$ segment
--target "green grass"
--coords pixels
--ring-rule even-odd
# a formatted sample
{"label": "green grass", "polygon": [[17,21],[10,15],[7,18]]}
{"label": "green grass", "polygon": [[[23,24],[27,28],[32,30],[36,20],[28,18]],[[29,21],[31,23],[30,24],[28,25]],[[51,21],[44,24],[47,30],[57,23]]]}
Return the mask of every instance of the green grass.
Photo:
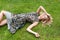
{"label": "green grass", "polygon": [[8,25],[5,25],[1,27],[0,28],[0,40],[60,40],[60,0],[0,0],[0,12],[2,10],[6,10],[11,12],[14,13],[23,13],[30,12],[34,11],[35,12],[40,5],[44,6],[44,7],[47,11],[47,12],[51,14],[53,18],[53,22],[51,26],[51,27],[46,26],[48,27],[42,27],[41,23],[39,23],[34,29],[33,27],[33,31],[35,31],[39,33],[40,34],[40,38],[37,38],[33,35],[27,32],[26,29],[30,24],[31,23],[26,23],[26,25],[22,28],[18,30],[15,34],[12,34],[8,31],[7,26]]}

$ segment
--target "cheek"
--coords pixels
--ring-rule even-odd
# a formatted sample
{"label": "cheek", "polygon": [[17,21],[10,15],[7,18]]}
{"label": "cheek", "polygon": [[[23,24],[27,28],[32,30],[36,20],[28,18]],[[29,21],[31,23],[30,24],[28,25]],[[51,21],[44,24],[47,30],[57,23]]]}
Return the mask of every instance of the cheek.
{"label": "cheek", "polygon": [[44,19],[44,16],[39,17],[43,19]]}
{"label": "cheek", "polygon": [[38,18],[43,19],[41,16]]}

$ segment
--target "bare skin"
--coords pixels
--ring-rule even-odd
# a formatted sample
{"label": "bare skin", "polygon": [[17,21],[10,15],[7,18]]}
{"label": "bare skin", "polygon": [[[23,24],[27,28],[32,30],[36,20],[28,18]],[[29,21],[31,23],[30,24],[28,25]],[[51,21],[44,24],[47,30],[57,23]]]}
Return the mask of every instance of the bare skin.
{"label": "bare skin", "polygon": [[6,24],[7,23],[7,19],[2,20],[4,15],[5,14],[1,12],[0,15],[0,26],[2,26]]}
{"label": "bare skin", "polygon": [[[36,22],[32,23],[29,27],[28,25],[27,31],[33,34],[37,37],[41,37],[40,36],[37,32],[32,31],[31,29],[37,25],[38,25],[39,22]],[[47,13],[45,9],[41,6],[37,9],[37,11],[35,12],[40,13],[41,11],[41,10],[46,13]],[[41,19],[39,20],[44,19],[45,15],[44,17],[44,14],[40,14],[42,15],[38,16],[38,19]]]}
{"label": "bare skin", "polygon": [[[36,26],[36,24],[37,26],[39,22],[34,22],[29,26],[28,27],[26,30],[31,33],[35,35],[37,37],[41,36],[36,32],[32,31],[32,28]],[[6,11],[1,11],[0,16],[0,26],[2,26],[6,24],[7,23],[7,19],[1,20],[4,18],[2,17],[6,14],[4,14],[5,12]],[[37,9],[37,11],[35,12],[40,13],[41,11],[41,10],[46,13],[47,13],[45,9],[41,6]],[[44,18],[45,17],[41,14],[42,15],[38,16],[39,21],[40,20]]]}

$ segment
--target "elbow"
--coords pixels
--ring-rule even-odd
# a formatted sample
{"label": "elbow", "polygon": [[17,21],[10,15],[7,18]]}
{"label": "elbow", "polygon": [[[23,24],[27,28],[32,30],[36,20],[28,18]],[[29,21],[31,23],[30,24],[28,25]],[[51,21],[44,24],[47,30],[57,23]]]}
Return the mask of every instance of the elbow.
{"label": "elbow", "polygon": [[40,6],[40,8],[43,8],[43,6]]}
{"label": "elbow", "polygon": [[5,12],[3,9],[1,12]]}
{"label": "elbow", "polygon": [[28,31],[30,29],[27,28],[26,30]]}
{"label": "elbow", "polygon": [[25,30],[29,31],[31,29],[28,28]]}
{"label": "elbow", "polygon": [[42,7],[44,6],[39,6]]}
{"label": "elbow", "polygon": [[4,16],[5,11],[3,10],[2,9],[1,14],[3,14]]}

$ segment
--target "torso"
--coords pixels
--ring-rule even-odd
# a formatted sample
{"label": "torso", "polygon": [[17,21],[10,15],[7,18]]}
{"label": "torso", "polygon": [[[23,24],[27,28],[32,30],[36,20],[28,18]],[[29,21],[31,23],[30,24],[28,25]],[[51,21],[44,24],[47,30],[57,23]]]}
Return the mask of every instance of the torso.
{"label": "torso", "polygon": [[24,25],[26,22],[27,21],[32,23],[36,21],[38,22],[39,21],[38,16],[39,15],[35,12],[31,12],[33,13],[21,14],[13,15],[12,18],[11,26],[17,29],[23,26],[24,26]]}

